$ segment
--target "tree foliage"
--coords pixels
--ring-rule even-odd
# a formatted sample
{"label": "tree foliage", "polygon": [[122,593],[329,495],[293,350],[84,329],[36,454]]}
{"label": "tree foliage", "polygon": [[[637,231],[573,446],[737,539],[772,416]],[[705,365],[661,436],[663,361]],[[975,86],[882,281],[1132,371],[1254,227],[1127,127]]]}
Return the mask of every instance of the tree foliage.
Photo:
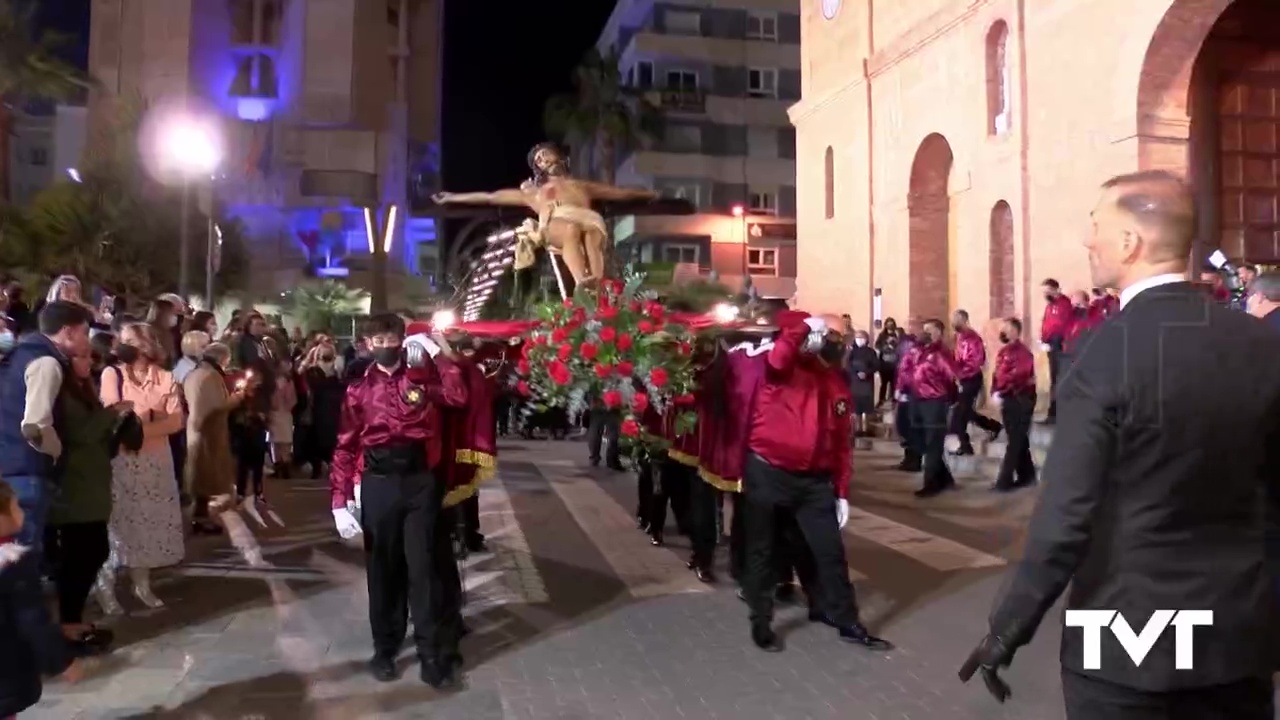
{"label": "tree foliage", "polygon": [[350,288],[344,284],[333,280],[319,280],[305,283],[286,294],[281,305],[283,312],[296,319],[306,332],[334,330],[336,318],[361,313],[370,295],[363,290]]}
{"label": "tree foliage", "polygon": [[619,72],[620,55],[615,49],[604,54],[592,47],[574,71],[573,92],[551,97],[544,108],[544,129],[553,137],[585,154],[578,170],[585,176],[594,177],[598,171],[599,179],[611,184],[615,181],[617,159],[622,151],[652,137],[658,132],[659,116],[657,108],[637,89],[625,84]]}
{"label": "tree foliage", "polygon": [[[70,272],[88,283],[131,298],[142,299],[176,289],[179,273],[180,241],[183,218],[182,188],[169,187],[151,178],[142,163],[137,141],[146,105],[140,102],[118,103],[114,114],[91,137],[78,182],[57,182],[37,195],[27,208],[0,216],[0,261],[50,276]],[[246,270],[242,226],[236,221],[214,216],[221,238],[219,271],[215,278],[215,292],[222,293],[239,288]],[[192,246],[190,272],[194,288],[204,288],[206,247],[209,231],[208,221],[191,198],[185,218]]]}

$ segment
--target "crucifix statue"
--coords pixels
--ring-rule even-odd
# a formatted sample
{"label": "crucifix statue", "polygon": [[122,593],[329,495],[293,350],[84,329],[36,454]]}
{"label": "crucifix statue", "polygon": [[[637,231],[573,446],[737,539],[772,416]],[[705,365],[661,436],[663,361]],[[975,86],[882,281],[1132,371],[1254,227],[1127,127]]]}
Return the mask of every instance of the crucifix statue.
{"label": "crucifix statue", "polygon": [[567,156],[553,143],[541,143],[530,151],[527,161],[534,176],[516,189],[468,193],[439,193],[432,198],[438,203],[482,204],[527,207],[537,214],[537,221],[527,221],[517,232],[518,240],[515,269],[520,270],[533,265],[536,248],[543,247],[561,255],[577,286],[587,287],[604,277],[606,253],[610,239],[604,218],[592,208],[593,201],[632,201],[657,199],[657,194],[648,190],[628,189],[577,178],[569,174]]}

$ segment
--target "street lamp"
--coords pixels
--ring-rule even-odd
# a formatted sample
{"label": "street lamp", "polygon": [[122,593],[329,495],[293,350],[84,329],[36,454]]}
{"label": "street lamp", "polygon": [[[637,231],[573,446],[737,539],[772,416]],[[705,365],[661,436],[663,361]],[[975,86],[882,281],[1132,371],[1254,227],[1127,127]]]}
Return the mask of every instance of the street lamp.
{"label": "street lamp", "polygon": [[[218,132],[211,122],[192,116],[179,116],[168,120],[162,129],[161,142],[161,153],[167,165],[182,176],[182,189],[180,239],[179,294],[185,299],[189,297],[189,277],[190,241],[188,228],[189,216],[189,189],[192,180],[210,180],[222,159],[222,151]],[[206,268],[206,301],[212,309],[212,282],[213,230],[208,228]],[[209,187],[209,224],[212,225],[212,189]]]}
{"label": "street lamp", "polygon": [[731,207],[731,212],[734,217],[740,219],[742,254],[742,264],[743,292],[747,292],[747,287],[750,283],[749,274],[747,224],[745,207],[741,204],[736,204]]}

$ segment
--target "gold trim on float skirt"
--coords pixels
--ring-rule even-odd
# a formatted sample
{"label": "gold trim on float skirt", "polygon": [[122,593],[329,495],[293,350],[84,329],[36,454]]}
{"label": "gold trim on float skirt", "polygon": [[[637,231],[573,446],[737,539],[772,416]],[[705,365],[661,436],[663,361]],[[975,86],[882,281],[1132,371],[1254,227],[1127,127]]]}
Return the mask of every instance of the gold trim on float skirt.
{"label": "gold trim on float skirt", "polygon": [[449,508],[469,499],[478,492],[479,485],[493,477],[496,473],[496,456],[473,450],[460,449],[455,452],[455,460],[456,464],[473,465],[476,469],[471,480],[467,483],[454,488],[447,493],[442,502],[442,507]]}
{"label": "gold trim on float skirt", "polygon": [[706,482],[722,491],[739,493],[741,490],[741,480],[729,480],[700,467],[699,470],[699,476]]}
{"label": "gold trim on float skirt", "polygon": [[668,458],[678,463],[686,465],[695,468],[699,468],[699,463],[698,458],[692,455],[678,451],[670,448],[667,452]]}

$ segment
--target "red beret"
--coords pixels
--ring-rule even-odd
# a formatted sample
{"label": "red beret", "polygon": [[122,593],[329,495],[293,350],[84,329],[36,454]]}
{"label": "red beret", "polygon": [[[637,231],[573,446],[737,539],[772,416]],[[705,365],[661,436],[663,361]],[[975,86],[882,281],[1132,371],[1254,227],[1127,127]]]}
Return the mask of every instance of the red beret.
{"label": "red beret", "polygon": [[811,316],[808,312],[792,310],[781,310],[775,316],[775,323],[779,329],[784,329],[802,323]]}
{"label": "red beret", "polygon": [[406,325],[406,336],[410,336],[418,334],[430,333],[432,328],[430,323],[425,321],[415,321]]}

